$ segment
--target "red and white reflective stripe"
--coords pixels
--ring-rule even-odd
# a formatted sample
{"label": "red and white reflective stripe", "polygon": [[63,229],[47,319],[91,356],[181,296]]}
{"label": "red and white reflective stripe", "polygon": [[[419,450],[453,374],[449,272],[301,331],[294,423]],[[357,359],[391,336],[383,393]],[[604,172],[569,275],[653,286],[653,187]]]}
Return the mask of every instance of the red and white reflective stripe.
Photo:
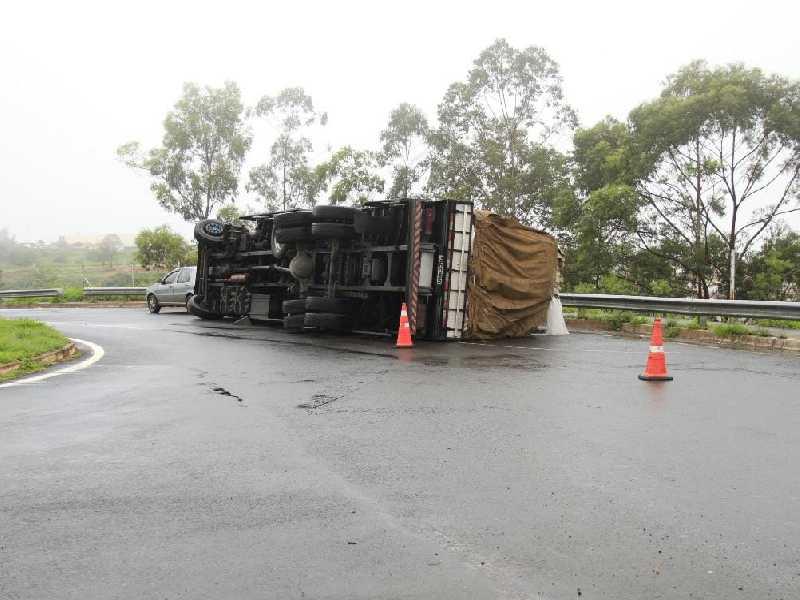
{"label": "red and white reflective stripe", "polygon": [[663,346],[652,346],[652,344],[649,348],[650,353],[664,353],[664,349]]}
{"label": "red and white reflective stripe", "polygon": [[408,317],[406,309],[401,309],[401,313],[400,316],[403,317]]}

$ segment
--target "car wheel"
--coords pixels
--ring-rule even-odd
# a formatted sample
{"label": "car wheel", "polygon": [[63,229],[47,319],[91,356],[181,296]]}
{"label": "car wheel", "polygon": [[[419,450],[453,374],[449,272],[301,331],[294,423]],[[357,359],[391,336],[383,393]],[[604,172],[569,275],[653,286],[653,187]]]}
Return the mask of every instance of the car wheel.
{"label": "car wheel", "polygon": [[295,299],[287,300],[282,303],[282,310],[284,314],[291,315],[303,315],[306,311],[306,301],[305,297],[300,299]]}
{"label": "car wheel", "polygon": [[312,239],[311,232],[307,226],[292,226],[294,227],[279,228],[275,231],[274,238],[279,244],[283,244],[295,242],[306,241]]}
{"label": "car wheel", "polygon": [[282,213],[274,215],[273,220],[274,224],[279,228],[284,228],[308,225],[312,220],[312,212],[307,210]]}
{"label": "car wheel", "polygon": [[223,236],[225,224],[221,221],[216,219],[207,219],[196,223],[194,230],[194,235],[197,240],[212,244],[217,244],[224,241],[224,236]]}
{"label": "car wheel", "polygon": [[314,222],[311,227],[311,234],[314,239],[348,239],[356,236],[353,225],[342,223]]}
{"label": "car wheel", "polygon": [[190,311],[189,305],[190,301],[193,296],[193,294],[187,294],[186,298],[185,299],[185,304],[186,312],[189,313]]}
{"label": "car wheel", "polygon": [[324,331],[330,331],[344,332],[352,330],[352,319],[347,315],[328,313],[306,313],[304,321],[305,326],[315,328]]}
{"label": "car wheel", "polygon": [[284,317],[283,323],[286,330],[292,332],[301,332],[304,327],[304,319],[305,315],[301,314],[291,315]]}
{"label": "car wheel", "polygon": [[353,315],[358,304],[358,300],[347,298],[309,297],[305,299],[305,312],[330,313],[344,315]]}
{"label": "car wheel", "polygon": [[352,224],[356,215],[360,211],[354,208],[341,206],[329,205],[316,205],[312,211],[314,222],[336,222],[338,221]]}
{"label": "car wheel", "polygon": [[147,303],[148,309],[150,313],[155,314],[159,313],[161,309],[161,306],[158,300],[154,294],[149,294],[147,297]]}

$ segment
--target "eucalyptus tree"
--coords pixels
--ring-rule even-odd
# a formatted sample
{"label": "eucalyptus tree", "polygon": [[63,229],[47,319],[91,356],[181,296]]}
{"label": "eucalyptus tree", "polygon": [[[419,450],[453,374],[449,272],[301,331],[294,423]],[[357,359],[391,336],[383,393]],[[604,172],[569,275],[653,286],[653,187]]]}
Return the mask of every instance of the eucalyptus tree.
{"label": "eucalyptus tree", "polygon": [[344,146],[332,154],[329,160],[318,168],[325,174],[318,173],[316,181],[324,180],[329,194],[329,200],[331,204],[361,204],[373,199],[375,194],[383,193],[385,183],[383,178],[377,172],[378,162],[373,152],[357,150],[349,146]]}
{"label": "eucalyptus tree", "polygon": [[391,112],[388,124],[381,134],[380,138],[382,146],[379,156],[380,163],[385,166],[390,166],[392,170],[392,182],[388,195],[395,198],[400,197],[404,198],[417,191],[416,186],[424,177],[428,162],[427,138],[429,133],[428,121],[421,109],[409,103],[402,103]]}
{"label": "eucalyptus tree", "polygon": [[279,134],[271,146],[268,160],[250,171],[248,190],[257,194],[265,204],[268,210],[274,210],[280,207],[284,209],[315,203],[315,198],[307,196],[309,188],[308,179],[314,172],[309,166],[309,156],[313,149],[311,139],[302,133],[305,129],[315,124],[325,125],[327,121],[327,114],[318,112],[314,107],[312,98],[300,87],[291,87],[283,90],[275,96],[264,96],[258,102],[255,108],[255,114],[273,122],[278,129]]}
{"label": "eucalyptus tree", "polygon": [[569,187],[564,158],[552,145],[558,135],[573,128],[576,123],[575,113],[565,101],[558,65],[543,49],[534,46],[519,50],[500,39],[483,51],[475,61],[465,80],[451,84],[438,108],[439,127],[431,133],[431,171],[428,188],[439,195],[476,200],[478,204],[502,214],[515,216],[525,223],[544,225],[549,221],[552,204],[557,196]]}
{"label": "eucalyptus tree", "polygon": [[245,112],[239,89],[235,83],[227,82],[221,87],[199,86],[193,83],[184,83],[182,95],[164,121],[164,135],[160,146],[143,153],[138,142],[130,142],[119,147],[116,154],[128,166],[146,171],[152,179],[151,189],[160,205],[190,221],[208,218],[214,208],[236,198],[241,167],[252,140],[245,122]]}
{"label": "eucalyptus tree", "polygon": [[737,64],[712,68],[700,60],[688,65],[669,77],[660,97],[633,110],[630,116],[634,152],[640,162],[636,189],[643,202],[641,219],[643,243],[654,243],[668,238],[691,249],[696,263],[711,262],[710,238],[720,239],[727,249],[727,267],[719,280],[727,281],[729,298],[735,298],[737,257],[747,253],[777,217],[800,210],[800,86],[795,82]]}

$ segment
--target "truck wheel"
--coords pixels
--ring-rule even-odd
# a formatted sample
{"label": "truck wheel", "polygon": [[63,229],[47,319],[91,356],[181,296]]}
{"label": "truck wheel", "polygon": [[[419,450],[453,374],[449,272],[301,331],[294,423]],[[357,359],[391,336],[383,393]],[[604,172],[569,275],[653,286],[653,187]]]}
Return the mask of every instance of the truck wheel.
{"label": "truck wheel", "polygon": [[200,241],[212,244],[218,244],[223,242],[224,240],[223,234],[225,225],[222,221],[215,219],[207,219],[196,223],[194,230],[194,235],[197,240]]}
{"label": "truck wheel", "polygon": [[311,234],[314,239],[349,239],[356,235],[352,224],[338,223],[316,222],[311,225]]}
{"label": "truck wheel", "polygon": [[305,311],[308,313],[330,313],[342,315],[353,315],[357,306],[357,301],[348,298],[309,297],[305,299]]}
{"label": "truck wheel", "polygon": [[316,205],[312,211],[314,222],[334,222],[338,221],[352,224],[356,215],[359,211],[355,208],[349,207],[330,205]]}
{"label": "truck wheel", "polygon": [[354,229],[358,234],[375,235],[387,235],[396,231],[395,218],[388,216],[373,216],[366,214],[358,216],[354,222]]}
{"label": "truck wheel", "polygon": [[206,320],[216,320],[221,319],[223,315],[208,310],[202,301],[203,299],[193,295],[187,302],[189,312],[194,315]]}
{"label": "truck wheel", "polygon": [[277,214],[273,217],[274,224],[279,228],[284,228],[308,225],[312,222],[312,212],[307,210],[302,210],[300,211],[289,212]]}
{"label": "truck wheel", "polygon": [[287,300],[282,303],[282,310],[284,314],[291,315],[303,315],[306,311],[306,301],[305,297],[300,299],[295,299]]}
{"label": "truck wheel", "polygon": [[352,330],[352,319],[347,315],[328,313],[306,313],[304,323],[306,327],[312,327],[321,330],[344,332]]}
{"label": "truck wheel", "polygon": [[303,330],[304,326],[304,319],[305,315],[301,314],[285,316],[283,320],[284,327],[287,331],[294,332],[299,332]]}
{"label": "truck wheel", "polygon": [[312,239],[312,234],[307,226],[292,226],[294,227],[278,228],[274,234],[274,239],[280,244],[303,241],[307,241]]}
{"label": "truck wheel", "polygon": [[286,247],[278,242],[276,238],[277,229],[274,223],[273,226],[270,237],[270,249],[274,258],[279,259],[283,257],[285,253]]}
{"label": "truck wheel", "polygon": [[149,312],[153,314],[157,314],[161,311],[161,307],[159,303],[158,300],[154,294],[149,294],[147,297],[147,304]]}

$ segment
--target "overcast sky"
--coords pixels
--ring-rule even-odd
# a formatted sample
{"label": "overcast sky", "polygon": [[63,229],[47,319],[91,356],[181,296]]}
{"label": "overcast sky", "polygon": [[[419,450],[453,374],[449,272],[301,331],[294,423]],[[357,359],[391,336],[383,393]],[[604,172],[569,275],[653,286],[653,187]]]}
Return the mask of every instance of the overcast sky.
{"label": "overcast sky", "polygon": [[[148,180],[118,163],[114,149],[123,142],[139,139],[147,149],[160,141],[162,120],[179,96],[183,81],[217,85],[228,79],[238,82],[248,105],[289,85],[302,85],[331,120],[317,146],[349,144],[374,149],[391,108],[404,101],[420,105],[430,117],[449,83],[463,78],[478,53],[500,36],[516,46],[541,45],[560,63],[568,100],[576,109],[583,124],[590,124],[607,114],[624,117],[633,106],[656,95],[665,76],[692,59],[704,58],[713,63],[741,62],[800,79],[800,4],[793,2],[678,1],[666,2],[464,2],[376,2],[177,2],[72,2],[8,2],[0,10],[0,228],[8,228],[20,241],[55,240],[59,234],[92,236],[116,231],[129,239],[139,228],[167,223],[188,236],[192,227],[162,210],[150,195]],[[250,156],[250,163],[260,162],[262,156]],[[262,154],[266,139],[255,146]]]}

